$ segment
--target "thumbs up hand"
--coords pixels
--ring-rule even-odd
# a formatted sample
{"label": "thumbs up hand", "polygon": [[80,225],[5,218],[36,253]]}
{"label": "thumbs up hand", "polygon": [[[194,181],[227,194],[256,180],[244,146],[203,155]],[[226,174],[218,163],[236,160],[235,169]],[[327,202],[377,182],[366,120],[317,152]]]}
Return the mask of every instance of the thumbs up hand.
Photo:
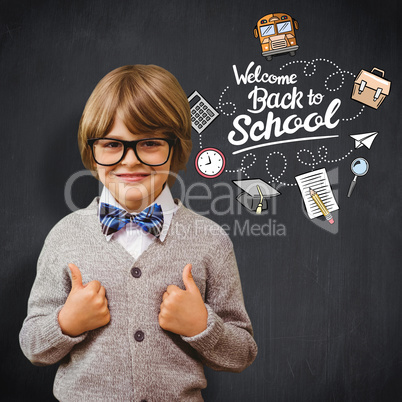
{"label": "thumbs up hand", "polygon": [[78,336],[84,332],[104,326],[110,321],[110,315],[107,300],[105,296],[105,288],[101,286],[100,282],[95,280],[83,285],[81,273],[78,267],[73,264],[68,264],[72,275],[72,287],[68,297],[63,307],[59,312],[58,321],[63,333],[70,336]]}
{"label": "thumbs up hand", "polygon": [[160,326],[164,329],[180,335],[191,337],[203,331],[207,328],[207,323],[208,313],[200,292],[191,274],[191,264],[187,264],[184,268],[183,273],[183,281],[186,289],[184,290],[175,285],[169,285],[166,291],[163,295],[163,300],[160,307],[160,312],[158,318]]}

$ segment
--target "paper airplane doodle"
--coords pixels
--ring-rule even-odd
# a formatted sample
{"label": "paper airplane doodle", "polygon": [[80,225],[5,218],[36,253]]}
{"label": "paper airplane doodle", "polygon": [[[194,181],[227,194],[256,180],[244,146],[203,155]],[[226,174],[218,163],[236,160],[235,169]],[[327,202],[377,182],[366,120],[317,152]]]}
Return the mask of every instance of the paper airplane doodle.
{"label": "paper airplane doodle", "polygon": [[267,183],[260,179],[249,179],[237,181],[233,180],[232,182],[244,191],[235,198],[245,207],[251,211],[255,211],[256,214],[261,214],[263,210],[268,210],[268,204],[267,199],[281,195],[281,193]]}
{"label": "paper airplane doodle", "polygon": [[378,134],[378,132],[370,132],[372,133],[368,133],[351,135],[349,136],[355,140],[355,147],[356,149],[364,146],[370,149],[371,146],[374,140]]}

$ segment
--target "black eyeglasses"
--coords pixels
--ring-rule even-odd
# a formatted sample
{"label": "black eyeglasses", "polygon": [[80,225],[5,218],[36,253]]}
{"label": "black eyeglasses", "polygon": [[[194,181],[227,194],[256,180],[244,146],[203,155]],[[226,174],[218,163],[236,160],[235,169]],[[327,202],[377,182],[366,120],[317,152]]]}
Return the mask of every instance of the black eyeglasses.
{"label": "black eyeglasses", "polygon": [[160,166],[166,163],[170,156],[171,150],[176,142],[176,139],[161,138],[148,138],[132,141],[128,141],[110,138],[94,138],[86,140],[91,149],[94,160],[97,164],[105,166],[111,166],[120,162],[125,157],[128,148],[133,149],[138,160],[145,165],[154,166]]}

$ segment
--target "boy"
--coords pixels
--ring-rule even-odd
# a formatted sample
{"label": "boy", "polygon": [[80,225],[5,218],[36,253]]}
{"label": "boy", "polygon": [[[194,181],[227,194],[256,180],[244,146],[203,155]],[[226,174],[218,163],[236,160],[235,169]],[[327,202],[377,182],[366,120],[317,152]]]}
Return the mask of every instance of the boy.
{"label": "boy", "polygon": [[232,244],[226,233],[215,223],[190,211],[178,200],[173,199],[169,189],[179,169],[184,169],[191,151],[191,118],[187,98],[176,79],[161,67],[136,65],[121,67],[107,74],[98,84],[87,102],[80,123],[78,138],[83,163],[104,185],[103,193],[86,208],[70,214],[55,225],[47,237],[38,261],[37,274],[28,303],[28,314],[19,333],[22,351],[33,364],[44,365],[60,362],[54,385],[54,394],[60,401],[95,401],[104,400],[137,401],[202,401],[201,390],[206,387],[203,364],[217,370],[240,372],[254,361],[257,351],[250,321],[244,306],[240,281]]}

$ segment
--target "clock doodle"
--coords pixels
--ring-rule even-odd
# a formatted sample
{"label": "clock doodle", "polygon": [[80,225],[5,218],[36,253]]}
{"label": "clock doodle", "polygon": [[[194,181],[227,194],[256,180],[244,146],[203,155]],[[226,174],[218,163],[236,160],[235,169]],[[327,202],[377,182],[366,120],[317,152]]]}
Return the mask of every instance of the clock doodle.
{"label": "clock doodle", "polygon": [[204,177],[209,178],[213,178],[217,177],[224,171],[225,163],[225,157],[223,153],[219,150],[215,148],[203,148],[197,155],[195,159],[195,166],[199,174]]}

